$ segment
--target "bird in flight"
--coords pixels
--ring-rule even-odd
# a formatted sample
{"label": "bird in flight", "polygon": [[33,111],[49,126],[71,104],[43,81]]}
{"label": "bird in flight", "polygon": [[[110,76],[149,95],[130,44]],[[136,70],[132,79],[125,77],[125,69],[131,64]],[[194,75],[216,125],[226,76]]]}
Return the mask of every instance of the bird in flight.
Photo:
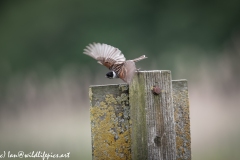
{"label": "bird in flight", "polygon": [[129,84],[132,80],[136,70],[135,62],[137,62],[146,58],[148,58],[144,55],[143,55],[138,58],[136,58],[132,60],[126,60],[126,59],[119,49],[109,45],[105,44],[97,43],[92,43],[94,44],[90,44],[85,48],[83,53],[97,60],[99,64],[106,66],[110,71],[106,75],[107,78],[111,79],[115,78],[119,78],[123,80],[125,82]]}

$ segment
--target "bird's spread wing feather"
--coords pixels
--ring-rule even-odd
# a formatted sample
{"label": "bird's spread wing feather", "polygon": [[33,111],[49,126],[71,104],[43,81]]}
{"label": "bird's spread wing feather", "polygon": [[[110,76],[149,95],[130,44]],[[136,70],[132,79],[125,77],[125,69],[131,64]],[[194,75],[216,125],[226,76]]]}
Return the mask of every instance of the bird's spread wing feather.
{"label": "bird's spread wing feather", "polygon": [[115,63],[122,63],[126,60],[124,56],[119,49],[109,45],[105,44],[98,43],[94,43],[92,44],[88,44],[90,45],[85,48],[87,49],[84,49],[84,54],[88,55],[97,60],[98,62],[99,63],[107,67],[107,68],[111,68]]}
{"label": "bird's spread wing feather", "polygon": [[145,55],[143,55],[137,58],[133,59],[134,62],[137,62],[147,58]]}

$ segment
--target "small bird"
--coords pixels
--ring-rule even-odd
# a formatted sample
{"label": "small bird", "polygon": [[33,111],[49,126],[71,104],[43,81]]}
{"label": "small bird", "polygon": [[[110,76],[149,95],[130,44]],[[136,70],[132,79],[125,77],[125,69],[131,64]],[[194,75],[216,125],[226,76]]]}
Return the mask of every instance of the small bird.
{"label": "small bird", "polygon": [[110,71],[106,75],[107,78],[111,79],[115,78],[119,78],[123,80],[125,82],[129,84],[132,80],[136,70],[135,62],[137,62],[146,58],[147,58],[145,55],[141,56],[138,58],[131,60],[126,60],[126,59],[119,49],[109,45],[105,44],[97,43],[92,43],[94,44],[90,44],[85,48],[83,53],[90,56],[98,61],[98,63],[107,67]]}

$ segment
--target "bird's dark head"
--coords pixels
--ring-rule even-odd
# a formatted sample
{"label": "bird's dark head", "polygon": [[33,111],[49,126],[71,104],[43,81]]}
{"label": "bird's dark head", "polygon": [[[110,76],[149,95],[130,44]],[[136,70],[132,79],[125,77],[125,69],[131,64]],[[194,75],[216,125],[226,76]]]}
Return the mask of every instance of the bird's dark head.
{"label": "bird's dark head", "polygon": [[109,72],[106,74],[106,77],[110,79],[117,78],[116,73],[113,71]]}

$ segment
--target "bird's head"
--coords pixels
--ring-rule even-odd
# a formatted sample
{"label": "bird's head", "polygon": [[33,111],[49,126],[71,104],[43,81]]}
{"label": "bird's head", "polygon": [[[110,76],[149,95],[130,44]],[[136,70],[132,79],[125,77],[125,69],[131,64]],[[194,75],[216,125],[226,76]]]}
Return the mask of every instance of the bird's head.
{"label": "bird's head", "polygon": [[117,78],[117,76],[115,72],[113,71],[109,72],[106,74],[106,77],[110,79]]}

